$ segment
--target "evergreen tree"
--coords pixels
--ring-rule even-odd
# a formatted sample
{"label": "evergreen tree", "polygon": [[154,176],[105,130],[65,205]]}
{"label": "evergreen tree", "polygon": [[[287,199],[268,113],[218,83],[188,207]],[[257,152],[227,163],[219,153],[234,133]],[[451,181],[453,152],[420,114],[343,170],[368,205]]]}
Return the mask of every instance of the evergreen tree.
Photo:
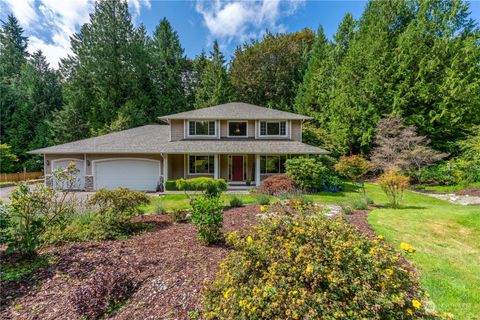
{"label": "evergreen tree", "polygon": [[225,59],[219,48],[218,42],[214,40],[213,49],[208,60],[206,60],[200,56],[200,60],[198,60],[197,65],[200,75],[198,86],[196,90],[195,101],[195,107],[200,108],[209,107],[224,103],[231,101],[231,88],[227,72]]}
{"label": "evergreen tree", "polygon": [[152,116],[158,116],[175,113],[188,109],[186,94],[184,88],[184,76],[188,67],[186,59],[184,55],[184,50],[181,46],[177,32],[173,30],[172,26],[166,18],[163,18],[157,26],[153,34],[150,47],[151,53],[153,84],[157,91],[155,103],[156,107]]}
{"label": "evergreen tree", "polygon": [[96,3],[94,11],[90,16],[90,21],[81,28],[80,32],[74,35],[71,40],[72,55],[62,61],[62,73],[66,79],[65,90],[65,99],[68,105],[77,109],[92,131],[100,130],[121,118],[126,117],[129,127],[140,125],[152,119],[146,115],[153,100],[150,88],[145,85],[148,56],[145,52],[145,31],[143,27],[136,29],[133,26],[126,1],[106,0]]}
{"label": "evergreen tree", "polygon": [[60,111],[53,112],[51,121],[47,121],[48,132],[50,140],[47,143],[52,145],[65,143],[81,139],[85,137],[89,134],[89,129],[83,116],[73,105],[65,105]]}

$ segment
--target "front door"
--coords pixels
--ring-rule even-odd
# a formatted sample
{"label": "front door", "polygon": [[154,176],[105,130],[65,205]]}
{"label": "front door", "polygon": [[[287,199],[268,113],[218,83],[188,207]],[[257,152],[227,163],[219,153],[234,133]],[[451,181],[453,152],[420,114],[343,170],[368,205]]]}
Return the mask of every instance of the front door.
{"label": "front door", "polygon": [[232,181],[243,181],[243,175],[244,177],[243,168],[243,156],[232,156]]}

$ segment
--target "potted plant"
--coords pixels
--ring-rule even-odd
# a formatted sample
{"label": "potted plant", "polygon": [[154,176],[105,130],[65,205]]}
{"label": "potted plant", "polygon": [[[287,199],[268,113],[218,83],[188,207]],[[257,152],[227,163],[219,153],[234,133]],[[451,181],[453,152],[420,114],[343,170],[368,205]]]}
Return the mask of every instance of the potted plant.
{"label": "potted plant", "polygon": [[246,186],[251,186],[251,179],[246,179],[245,182],[246,182]]}

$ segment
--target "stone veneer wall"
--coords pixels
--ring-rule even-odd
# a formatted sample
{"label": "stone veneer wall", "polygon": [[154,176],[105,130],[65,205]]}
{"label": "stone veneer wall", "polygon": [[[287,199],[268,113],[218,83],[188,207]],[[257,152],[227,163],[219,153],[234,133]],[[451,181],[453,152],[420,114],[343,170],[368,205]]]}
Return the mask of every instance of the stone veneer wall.
{"label": "stone veneer wall", "polygon": [[84,187],[85,191],[94,191],[94,177],[91,175],[87,175],[84,177],[85,179]]}

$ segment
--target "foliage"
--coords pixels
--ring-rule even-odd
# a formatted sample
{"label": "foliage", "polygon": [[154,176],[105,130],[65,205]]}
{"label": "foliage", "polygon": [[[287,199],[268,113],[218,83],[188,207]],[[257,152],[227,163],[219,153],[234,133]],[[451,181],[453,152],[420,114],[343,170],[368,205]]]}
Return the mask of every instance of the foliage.
{"label": "foliage", "polygon": [[14,261],[3,262],[0,265],[0,282],[4,283],[21,281],[27,278],[33,274],[40,269],[44,268],[48,266],[50,262],[50,257],[42,255],[39,255],[26,260]]}
{"label": "foliage", "polygon": [[30,257],[36,255],[37,248],[44,243],[43,235],[48,229],[53,227],[69,217],[75,210],[75,198],[71,195],[69,191],[75,180],[78,173],[73,163],[64,170],[57,170],[53,172],[53,177],[63,185],[67,185],[67,190],[60,192],[40,184],[30,187],[24,183],[19,183],[16,188],[9,197],[11,201],[6,207],[6,213],[8,216],[8,229],[5,235],[8,243],[7,252],[17,251],[25,257]]}
{"label": "foliage", "polygon": [[301,31],[289,34],[275,34],[267,33],[262,40],[249,43],[237,48],[232,59],[230,71],[231,82],[235,90],[236,96],[239,101],[265,106],[287,111],[293,111],[292,108],[296,93],[296,85],[302,81],[306,66],[306,56],[313,42],[314,34],[308,28]]}
{"label": "foliage", "polygon": [[207,244],[214,243],[221,239],[222,235],[221,229],[223,222],[223,204],[219,196],[211,196],[204,194],[206,195],[197,195],[191,199],[192,214],[191,215],[191,222],[197,227],[199,240]]}
{"label": "foliage", "polygon": [[342,211],[346,214],[352,214],[357,210],[368,210],[368,206],[374,202],[369,198],[367,197],[350,196],[346,202],[341,204]]}
{"label": "foliage", "polygon": [[88,200],[88,204],[97,208],[98,218],[104,224],[112,228],[121,230],[129,227],[131,218],[135,216],[143,213],[140,208],[140,205],[147,204],[150,202],[150,198],[146,193],[138,191],[133,191],[126,188],[116,188],[118,189],[111,190],[101,189],[94,193]]}
{"label": "foliage", "polygon": [[5,173],[13,172],[15,167],[15,165],[18,161],[18,159],[16,155],[11,152],[11,148],[9,145],[5,144],[0,144],[0,172]]}
{"label": "foliage", "polygon": [[196,89],[195,98],[195,109],[214,106],[231,101],[232,95],[232,88],[228,77],[225,59],[219,48],[218,42],[215,40],[213,44],[213,50],[210,54],[209,58],[205,60],[205,66],[202,66],[201,77],[199,78],[199,82]]}
{"label": "foliage", "polygon": [[244,237],[234,233],[228,235],[227,241],[235,249],[221,265],[221,270],[215,279],[204,292],[203,304],[205,319],[311,319],[315,318],[330,319],[346,318],[385,319],[432,319],[436,318],[424,306],[427,299],[414,275],[402,265],[402,257],[389,245],[381,240],[372,240],[359,232],[345,220],[325,217],[315,206],[277,207],[269,209],[276,214],[267,214],[254,229],[252,233]]}
{"label": "foliage", "polygon": [[177,185],[177,180],[175,179],[170,179],[165,182],[165,190],[171,191],[175,191],[178,190]]}
{"label": "foliage", "polygon": [[300,157],[296,158],[288,159],[285,164],[286,171],[286,175],[293,179],[298,186],[302,189],[309,191],[314,190],[318,190],[322,187],[324,182],[324,178],[329,174],[329,169],[323,164],[319,158],[314,158]]}
{"label": "foliage", "polygon": [[333,192],[338,192],[342,190],[344,185],[343,180],[338,177],[338,176],[330,174],[324,177],[323,185],[323,189],[326,191]]}
{"label": "foliage", "polygon": [[270,202],[270,197],[268,195],[261,193],[259,193],[255,195],[255,199],[257,204],[262,205],[268,205]]}
{"label": "foliage", "polygon": [[239,197],[235,195],[230,199],[229,205],[230,204],[231,207],[240,207],[244,206],[243,200]]}
{"label": "foliage", "polygon": [[379,177],[378,181],[383,190],[387,196],[391,205],[395,207],[399,205],[402,200],[404,190],[409,186],[409,178],[401,175],[400,169],[393,167],[389,168]]}
{"label": "foliage", "polygon": [[131,276],[127,273],[113,269],[110,271],[97,271],[93,273],[93,276],[80,285],[76,287],[70,296],[70,300],[76,311],[80,315],[92,319],[99,319],[111,308],[117,304],[126,301],[131,295],[135,289],[135,284]]}
{"label": "foliage", "polygon": [[353,155],[349,156],[345,156],[340,158],[337,164],[335,164],[335,170],[344,177],[354,182],[361,180],[367,173],[370,167],[369,163],[366,159],[359,155]]}
{"label": "foliage", "polygon": [[184,179],[180,179],[176,180],[176,189],[184,191],[203,191],[207,194],[213,196],[219,195],[227,189],[227,182],[223,179],[214,179],[206,177],[200,177],[198,178]]}
{"label": "foliage", "polygon": [[428,147],[429,141],[426,137],[417,135],[415,126],[405,126],[403,119],[398,117],[388,117],[378,122],[376,130],[375,141],[375,146],[372,151],[371,159],[372,167],[379,171],[384,171],[393,165],[403,170],[418,170],[423,167],[427,166],[444,158],[446,154],[437,152]]}
{"label": "foliage", "polygon": [[348,151],[336,143],[334,138],[324,129],[320,127],[318,127],[314,124],[310,122],[307,122],[302,125],[302,142],[311,145],[320,147],[325,149],[329,151],[332,156],[338,157],[346,153]]}
{"label": "foliage", "polygon": [[440,163],[420,169],[420,170],[409,172],[409,176],[415,181],[419,183],[426,184],[451,185],[453,185],[457,183],[453,170],[450,165],[446,162],[440,162]]}
{"label": "foliage", "polygon": [[167,210],[162,202],[154,202],[153,204],[154,212],[160,214],[164,214],[168,211]]}
{"label": "foliage", "polygon": [[170,216],[173,222],[174,221],[176,223],[183,223],[188,222],[190,214],[190,212],[186,210],[182,209],[175,209],[170,212]]}
{"label": "foliage", "polygon": [[276,195],[287,194],[293,192],[297,189],[297,185],[294,180],[286,175],[272,175],[268,177],[261,181],[260,187],[258,191],[261,193],[268,195]]}

